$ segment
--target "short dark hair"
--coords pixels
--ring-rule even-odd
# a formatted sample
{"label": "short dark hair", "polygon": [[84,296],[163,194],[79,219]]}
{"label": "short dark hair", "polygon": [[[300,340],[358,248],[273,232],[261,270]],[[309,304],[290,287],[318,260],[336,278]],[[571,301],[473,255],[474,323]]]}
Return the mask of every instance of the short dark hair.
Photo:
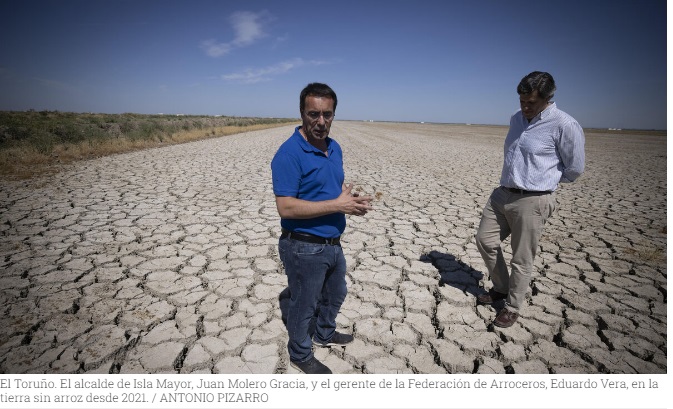
{"label": "short dark hair", "polygon": [[310,83],[301,91],[300,98],[300,112],[304,113],[303,112],[305,107],[305,100],[307,96],[326,97],[330,98],[334,101],[333,108],[336,112],[337,102],[337,97],[335,92],[328,85],[321,83]]}
{"label": "short dark hair", "polygon": [[536,90],[539,96],[546,100],[551,99],[554,95],[556,88],[555,82],[551,74],[546,72],[534,71],[524,77],[517,87],[517,94],[522,95],[529,94]]}

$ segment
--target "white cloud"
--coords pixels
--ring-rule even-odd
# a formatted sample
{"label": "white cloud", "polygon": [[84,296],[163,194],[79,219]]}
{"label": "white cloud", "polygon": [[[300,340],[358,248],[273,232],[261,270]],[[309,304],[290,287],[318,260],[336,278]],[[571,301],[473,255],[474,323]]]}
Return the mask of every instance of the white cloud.
{"label": "white cloud", "polygon": [[227,54],[231,51],[232,47],[230,44],[222,43],[218,43],[214,40],[208,40],[202,41],[200,48],[206,52],[206,54],[212,57],[219,57],[223,55]]}
{"label": "white cloud", "polygon": [[257,13],[247,12],[237,12],[232,15],[230,19],[235,31],[236,36],[232,43],[238,46],[245,46],[253,43],[257,40],[267,36],[263,29],[263,25],[270,19],[270,15],[266,12]]}
{"label": "white cloud", "polygon": [[315,60],[310,60],[308,61],[301,58],[295,58],[293,59],[284,61],[267,67],[255,69],[247,69],[241,72],[222,75],[221,78],[228,81],[239,82],[247,84],[269,81],[275,76],[283,74],[300,67],[309,65],[314,66],[328,64],[328,62]]}
{"label": "white cloud", "polygon": [[268,12],[264,11],[257,13],[245,11],[235,13],[230,16],[229,20],[233,28],[235,36],[234,39],[228,42],[219,42],[213,39],[205,40],[201,42],[200,48],[208,55],[212,57],[219,57],[227,54],[236,48],[246,47],[267,36],[264,27],[274,18]]}

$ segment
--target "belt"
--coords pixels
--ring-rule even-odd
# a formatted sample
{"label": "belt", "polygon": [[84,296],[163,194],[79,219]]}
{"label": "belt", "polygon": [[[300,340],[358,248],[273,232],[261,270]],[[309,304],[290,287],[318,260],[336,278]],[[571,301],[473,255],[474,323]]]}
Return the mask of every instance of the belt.
{"label": "belt", "polygon": [[311,234],[307,233],[294,232],[282,229],[281,239],[288,238],[300,241],[318,244],[322,244],[335,245],[340,246],[340,236],[335,238],[325,238]]}
{"label": "belt", "polygon": [[512,193],[523,194],[548,194],[552,192],[550,191],[530,191],[516,188],[512,188],[503,186],[500,186],[504,189]]}

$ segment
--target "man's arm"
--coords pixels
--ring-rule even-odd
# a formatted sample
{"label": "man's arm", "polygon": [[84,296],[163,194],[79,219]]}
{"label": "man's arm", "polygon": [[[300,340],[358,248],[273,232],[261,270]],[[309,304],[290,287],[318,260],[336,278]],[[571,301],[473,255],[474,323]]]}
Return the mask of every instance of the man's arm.
{"label": "man's arm", "polygon": [[314,218],[334,213],[341,213],[362,216],[372,209],[370,202],[374,199],[369,196],[359,196],[351,194],[352,184],[343,187],[342,193],[336,198],[331,200],[313,202],[287,196],[276,196],[276,203],[279,215],[283,218],[288,219],[307,219]]}
{"label": "man's arm", "polygon": [[561,180],[564,183],[573,182],[584,172],[585,162],[585,153],[584,149],[585,139],[584,133],[581,127],[578,123],[573,121],[564,128],[558,149],[564,168]]}

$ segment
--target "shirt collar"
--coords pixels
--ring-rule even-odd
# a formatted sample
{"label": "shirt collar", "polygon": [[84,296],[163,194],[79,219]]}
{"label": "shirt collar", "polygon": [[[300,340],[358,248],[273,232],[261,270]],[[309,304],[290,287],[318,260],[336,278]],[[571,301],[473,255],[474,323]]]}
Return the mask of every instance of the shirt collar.
{"label": "shirt collar", "polygon": [[552,102],[554,101],[550,102],[548,107],[542,110],[542,112],[540,112],[540,118],[545,118],[553,112],[556,108],[556,102]]}
{"label": "shirt collar", "polygon": [[[302,149],[306,152],[313,152],[318,153],[324,155],[324,153],[309,143],[303,136],[300,131],[301,126],[297,126],[295,130],[295,137],[298,138],[298,141]],[[327,136],[326,141],[328,153],[332,152],[331,142],[331,138]]]}
{"label": "shirt collar", "polygon": [[546,118],[548,116],[556,109],[556,105],[555,102],[550,102],[549,106],[546,107],[539,115],[540,119]]}
{"label": "shirt collar", "polygon": [[549,105],[542,111],[534,117],[529,121],[524,117],[523,116],[523,112],[522,114],[523,120],[524,118],[529,125],[540,120],[545,119],[556,109],[556,105],[555,102],[550,102],[550,105]]}

